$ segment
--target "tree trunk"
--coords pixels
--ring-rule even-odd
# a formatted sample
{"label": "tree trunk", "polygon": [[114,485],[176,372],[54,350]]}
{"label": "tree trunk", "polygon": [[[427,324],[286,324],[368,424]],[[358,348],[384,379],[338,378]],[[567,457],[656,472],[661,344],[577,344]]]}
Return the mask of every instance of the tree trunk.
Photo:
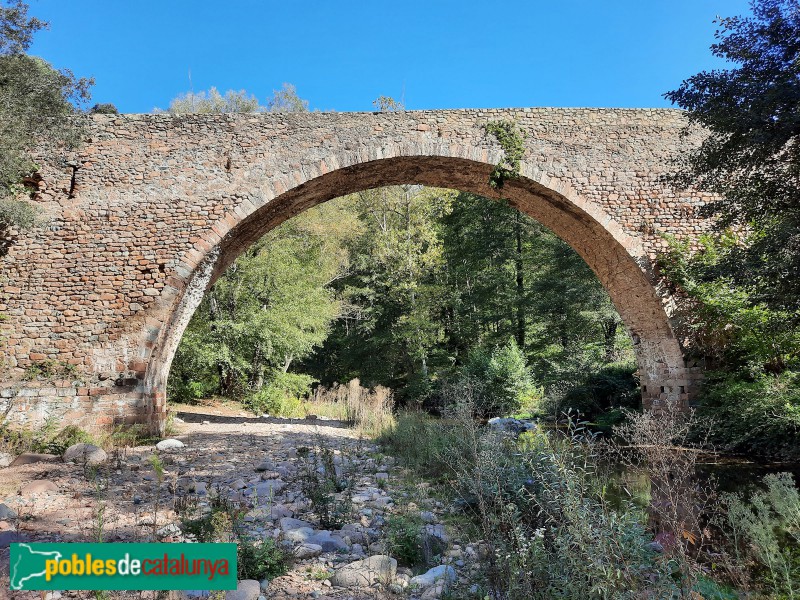
{"label": "tree trunk", "polygon": [[522,237],[522,218],[520,213],[516,210],[514,223],[516,242],[515,268],[516,274],[516,341],[519,348],[524,351],[525,343],[526,325],[524,299],[524,273]]}
{"label": "tree trunk", "polygon": [[605,362],[609,363],[613,361],[615,357],[616,343],[616,335],[618,327],[618,323],[615,318],[610,318],[603,323],[604,346],[605,350]]}

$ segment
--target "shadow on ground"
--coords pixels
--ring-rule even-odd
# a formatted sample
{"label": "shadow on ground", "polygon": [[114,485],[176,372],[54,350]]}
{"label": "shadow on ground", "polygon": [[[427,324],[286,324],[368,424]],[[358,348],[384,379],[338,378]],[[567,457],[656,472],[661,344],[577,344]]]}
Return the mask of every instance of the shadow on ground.
{"label": "shadow on ground", "polygon": [[262,424],[285,425],[294,425],[317,426],[346,429],[352,426],[344,421],[314,418],[293,418],[271,417],[229,416],[209,413],[193,412],[184,412],[180,411],[174,414],[186,423],[191,423],[200,424],[204,422],[208,422],[214,424]]}

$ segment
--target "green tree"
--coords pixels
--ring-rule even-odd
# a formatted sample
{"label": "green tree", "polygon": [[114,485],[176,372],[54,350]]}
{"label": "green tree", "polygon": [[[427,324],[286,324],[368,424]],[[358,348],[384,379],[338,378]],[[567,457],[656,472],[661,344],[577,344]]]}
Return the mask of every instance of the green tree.
{"label": "green tree", "polygon": [[800,394],[797,375],[800,370],[800,4],[795,0],[754,0],[751,15],[720,19],[712,52],[735,66],[694,75],[665,97],[687,110],[690,121],[703,126],[709,134],[695,151],[687,155],[674,182],[679,186],[693,185],[721,196],[705,210],[717,217],[718,231],[695,247],[672,240],[670,251],[661,258],[661,268],[680,301],[677,312],[694,353],[704,359],[709,370],[702,395],[703,411],[715,420],[714,441],[730,450],[770,456],[795,456],[800,445]]}
{"label": "green tree", "polygon": [[423,399],[436,396],[437,381],[458,379],[466,364],[479,354],[489,361],[496,347],[505,348],[511,338],[540,383],[556,388],[580,383],[587,374],[610,362],[632,357],[630,342],[603,288],[581,258],[553,234],[509,205],[472,195],[409,187],[376,189],[354,196],[365,233],[351,249],[353,271],[338,284],[348,309],[320,350],[303,365],[325,384],[357,377],[371,385],[380,384],[398,388],[402,399]]}
{"label": "green tree", "polygon": [[506,344],[496,346],[489,354],[480,348],[474,349],[470,354],[460,373],[461,383],[469,386],[479,414],[484,417],[504,416],[517,412],[523,407],[529,408],[539,392],[534,383],[522,352],[512,337]]}
{"label": "green tree", "polygon": [[331,287],[349,269],[349,254],[343,250],[348,239],[359,234],[359,223],[334,204],[312,209],[269,232],[235,261],[207,293],[187,328],[176,355],[170,377],[172,397],[199,397],[208,395],[241,396],[258,390],[279,373],[286,373],[292,364],[306,356],[326,339],[332,322],[340,315],[341,303]]}
{"label": "green tree", "polygon": [[224,95],[218,91],[216,87],[211,87],[208,91],[188,92],[181,94],[170,102],[167,112],[174,114],[210,114],[276,112],[280,113],[293,112],[307,112],[309,108],[309,102],[299,97],[295,85],[284,83],[280,90],[274,90],[272,96],[268,98],[266,104],[262,105],[254,95],[248,93],[244,90],[227,90]]}
{"label": "green tree", "polygon": [[488,349],[504,343],[512,336],[527,357],[538,380],[551,388],[572,385],[587,373],[607,363],[631,358],[630,344],[620,319],[603,287],[579,255],[550,231],[502,201],[493,201],[468,194],[460,194],[451,213],[444,217],[444,253],[447,264],[447,335],[451,354],[462,360],[475,345]]}
{"label": "green tree", "polygon": [[273,90],[273,96],[267,101],[267,110],[270,112],[284,113],[289,112],[308,112],[309,108],[309,102],[299,97],[297,93],[296,88],[293,84],[284,83],[281,90]]}
{"label": "green tree", "polygon": [[447,191],[415,186],[396,186],[367,190],[348,198],[365,231],[350,247],[352,267],[351,274],[340,282],[338,288],[350,308],[336,327],[336,332],[322,350],[318,360],[308,367],[320,374],[321,379],[328,381],[360,376],[367,385],[389,385],[396,389],[419,385],[426,386],[431,374],[431,362],[437,362],[443,334],[439,315],[441,308],[441,289],[437,280],[442,262],[441,234],[438,230],[439,217],[448,211],[453,194]]}
{"label": "green tree", "polygon": [[669,100],[688,111],[690,121],[703,126],[709,134],[697,150],[687,155],[675,182],[683,186],[691,185],[720,194],[721,200],[710,205],[709,210],[720,217],[720,226],[744,225],[749,232],[718,266],[729,274],[735,283],[751,287],[752,295],[776,307],[800,309],[800,5],[797,0],[755,0],[752,5],[753,15],[721,18],[711,53],[734,64],[731,68],[700,72],[684,81],[679,88],[666,94]]}
{"label": "green tree", "polygon": [[53,147],[63,146],[72,147],[79,142],[81,131],[80,122],[74,118],[78,111],[76,107],[88,101],[91,80],[77,78],[68,70],[56,70],[42,59],[27,55],[34,33],[46,26],[45,22],[27,15],[28,6],[19,0],[0,7],[0,232],[12,227],[30,227],[34,223],[35,209],[23,198],[36,193],[36,166],[30,155],[30,150],[38,144],[46,143]]}
{"label": "green tree", "polygon": [[174,114],[207,114],[263,112],[265,109],[259,103],[256,97],[248,94],[243,90],[238,91],[228,90],[224,95],[219,92],[216,87],[211,87],[208,91],[190,92],[180,95],[171,101],[168,112]]}

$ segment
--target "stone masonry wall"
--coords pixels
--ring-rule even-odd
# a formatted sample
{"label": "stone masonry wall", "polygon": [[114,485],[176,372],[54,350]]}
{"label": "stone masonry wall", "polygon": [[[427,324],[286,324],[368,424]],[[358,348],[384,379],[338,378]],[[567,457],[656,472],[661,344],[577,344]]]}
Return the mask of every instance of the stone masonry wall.
{"label": "stone masonry wall", "polygon": [[[653,259],[665,244],[662,234],[694,237],[708,228],[696,211],[708,199],[691,192],[675,192],[661,182],[676,157],[698,141],[698,133],[680,138],[686,120],[680,111],[668,110],[574,109],[512,109],[420,111],[396,113],[340,113],[225,115],[98,115],[93,117],[85,145],[72,155],[41,150],[42,180],[36,201],[44,224],[19,235],[3,259],[0,334],[3,340],[0,409],[16,420],[40,421],[48,415],[84,424],[163,419],[166,378],[177,341],[205,289],[244,248],[273,226],[315,204],[358,189],[397,183],[421,183],[497,196],[487,185],[488,173],[501,156],[497,142],[483,130],[487,120],[514,119],[527,136],[521,179],[509,184],[503,194],[517,206],[552,229],[581,253],[603,282],[635,339],[646,400],[688,399],[698,376],[695,368],[687,368],[669,322],[670,300],[654,286]],[[31,365],[74,365],[56,381],[29,380]]]}

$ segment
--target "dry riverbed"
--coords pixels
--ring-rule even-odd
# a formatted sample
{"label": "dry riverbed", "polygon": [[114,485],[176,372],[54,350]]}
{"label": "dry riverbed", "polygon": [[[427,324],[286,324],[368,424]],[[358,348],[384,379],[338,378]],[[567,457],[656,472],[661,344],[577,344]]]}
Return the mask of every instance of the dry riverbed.
{"label": "dry riverbed", "polygon": [[[62,542],[102,540],[108,542],[160,541],[165,542],[195,541],[185,524],[188,517],[201,514],[219,497],[242,509],[241,529],[253,540],[273,539],[290,558],[288,573],[270,580],[240,582],[240,590],[224,594],[226,600],[305,598],[333,599],[402,598],[439,599],[448,581],[469,588],[471,567],[480,547],[454,541],[454,534],[444,523],[449,515],[445,506],[429,494],[427,484],[412,482],[390,456],[383,455],[373,441],[360,439],[355,431],[338,422],[319,419],[285,420],[248,417],[234,411],[215,414],[180,413],[174,441],[160,446],[173,446],[158,450],[153,445],[111,449],[95,468],[85,464],[93,458],[85,454],[73,462],[46,455],[17,457],[15,464],[0,470],[0,597],[42,599],[40,592],[8,592],[9,543],[17,541],[43,541]],[[334,498],[334,507],[348,509],[339,526],[325,528],[307,496],[309,464],[321,471],[324,455],[341,480],[351,482],[350,492],[339,492]],[[408,515],[420,524],[425,548],[429,550],[428,565],[412,570],[396,564],[393,547],[387,544],[387,522],[395,515]],[[44,598],[94,598],[93,592],[48,592]],[[162,481],[150,458],[157,454],[164,468]],[[208,596],[199,591],[170,594],[174,598]],[[139,592],[125,597],[156,598],[156,593]]]}

